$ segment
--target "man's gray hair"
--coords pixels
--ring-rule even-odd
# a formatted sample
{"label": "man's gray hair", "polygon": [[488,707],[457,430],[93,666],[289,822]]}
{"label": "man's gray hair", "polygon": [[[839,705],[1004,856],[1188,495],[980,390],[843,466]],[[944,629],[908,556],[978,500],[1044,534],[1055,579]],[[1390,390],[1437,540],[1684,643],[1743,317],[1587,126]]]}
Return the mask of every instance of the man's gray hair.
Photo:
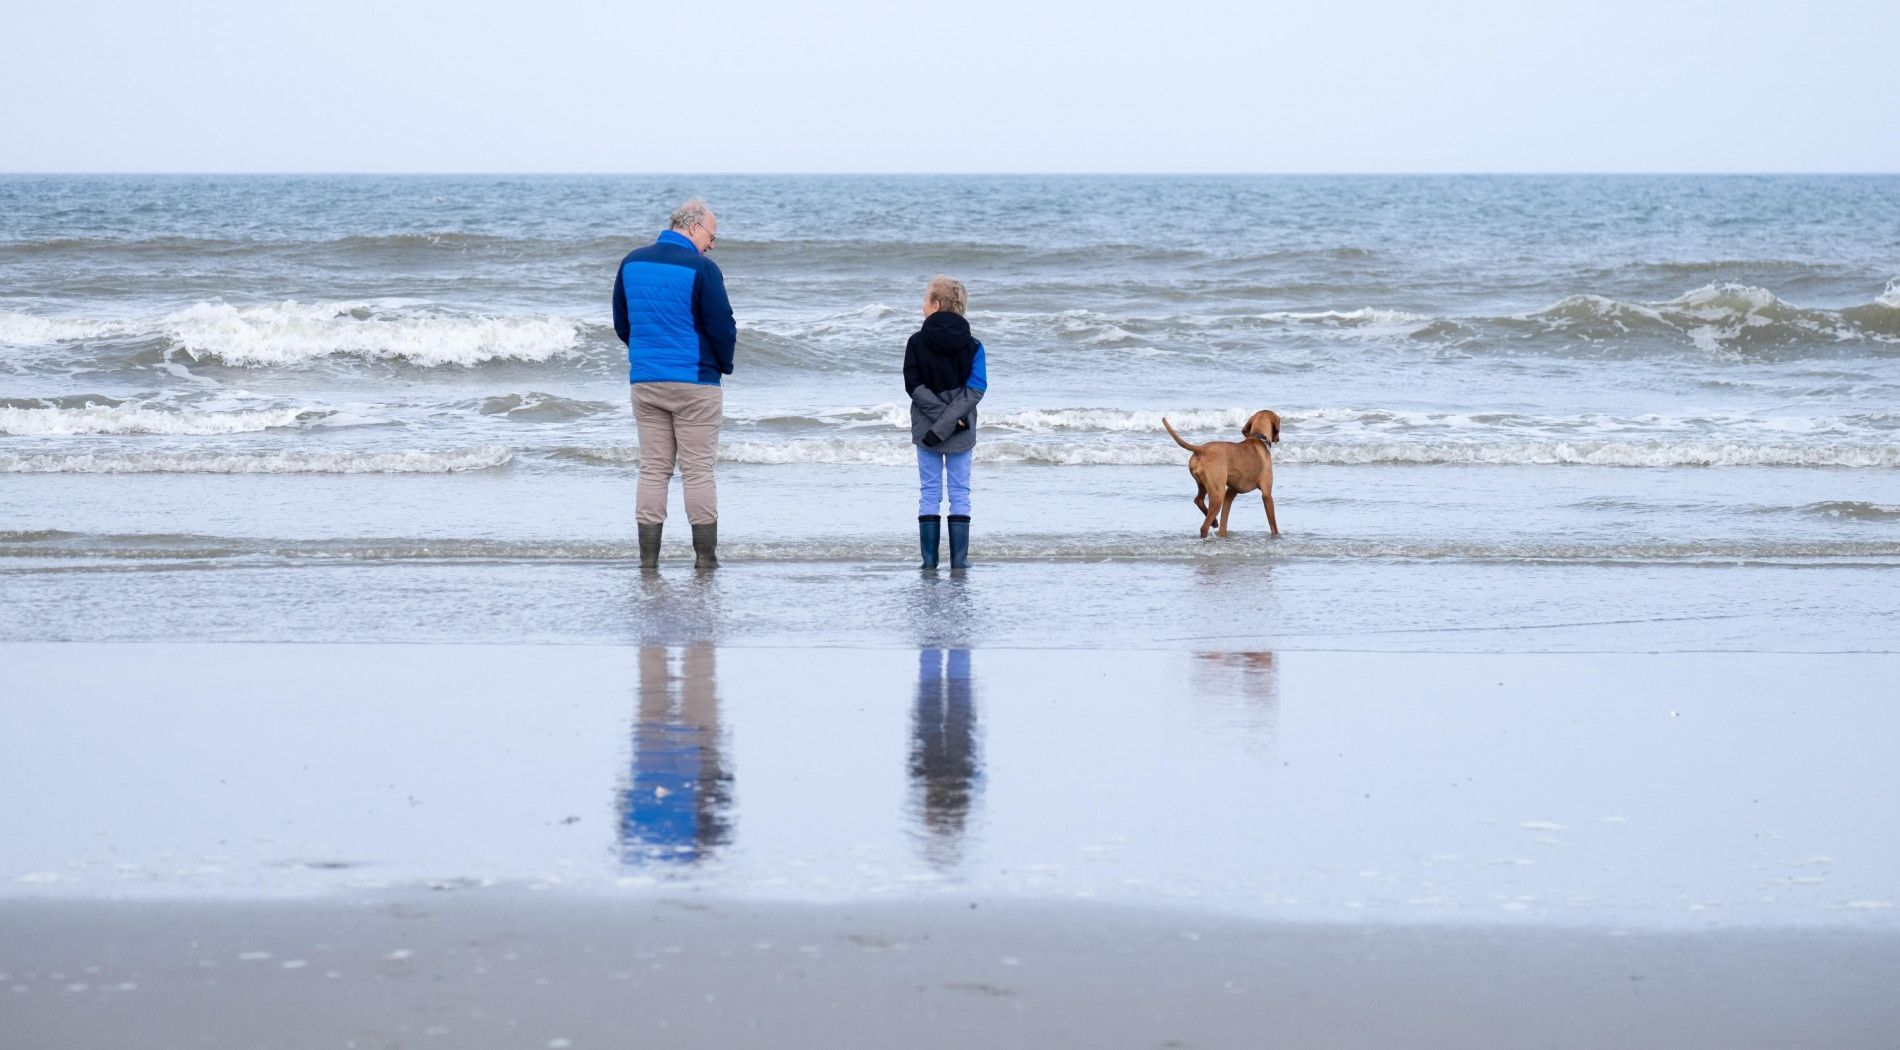
{"label": "man's gray hair", "polygon": [[695,196],[678,207],[671,215],[669,221],[669,230],[682,231],[704,224],[711,210],[703,198]]}

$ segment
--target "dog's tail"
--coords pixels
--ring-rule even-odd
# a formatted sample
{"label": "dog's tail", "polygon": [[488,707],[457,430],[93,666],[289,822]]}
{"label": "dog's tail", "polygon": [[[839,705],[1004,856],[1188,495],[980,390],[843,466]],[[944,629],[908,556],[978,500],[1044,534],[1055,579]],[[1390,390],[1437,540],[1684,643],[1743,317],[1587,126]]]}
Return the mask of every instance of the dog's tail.
{"label": "dog's tail", "polygon": [[1191,452],[1200,452],[1204,447],[1203,445],[1195,445],[1187,442],[1174,430],[1165,417],[1163,417],[1162,422],[1167,431],[1177,444]]}

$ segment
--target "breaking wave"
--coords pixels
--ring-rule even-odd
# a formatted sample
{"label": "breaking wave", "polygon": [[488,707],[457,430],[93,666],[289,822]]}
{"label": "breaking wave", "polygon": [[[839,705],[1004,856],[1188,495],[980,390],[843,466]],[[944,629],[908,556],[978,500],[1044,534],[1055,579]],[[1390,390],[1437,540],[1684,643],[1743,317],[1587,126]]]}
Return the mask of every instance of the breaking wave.
{"label": "breaking wave", "polygon": [[0,346],[21,347],[39,347],[116,335],[128,330],[128,322],[123,322],[78,318],[46,317],[13,311],[0,311]]}
{"label": "breaking wave", "polygon": [[178,349],[195,359],[214,359],[233,366],[271,366],[294,365],[335,355],[400,361],[422,367],[465,366],[500,360],[539,362],[573,352],[580,344],[583,326],[573,319],[551,316],[419,316],[364,303],[285,303],[268,306],[240,307],[223,304],[199,304],[164,318],[160,330]]}
{"label": "breaking wave", "polygon": [[1900,521],[1900,505],[1858,501],[1825,501],[1804,506],[1798,509],[1806,513],[1832,518],[1865,521]]}
{"label": "breaking wave", "polygon": [[71,406],[23,407],[16,403],[0,404],[0,436],[140,435],[209,436],[256,432],[307,424],[324,418],[328,413],[291,408],[222,412],[156,409],[128,402]]}
{"label": "breaking wave", "polygon": [[463,403],[457,407],[469,408],[485,416],[504,416],[510,419],[551,422],[579,419],[613,410],[615,406],[605,402],[567,398],[539,391],[492,396],[475,401]]}
{"label": "breaking wave", "polygon": [[[1710,283],[1663,302],[1637,302],[1578,292],[1530,313],[1495,316],[1445,316],[1380,307],[1261,312],[1215,294],[1194,313],[1080,310],[973,311],[977,332],[1021,368],[1074,367],[1076,356],[1121,365],[1166,357],[1167,371],[1252,364],[1296,368],[1317,352],[1330,361],[1342,348],[1391,347],[1462,357],[1496,351],[1556,356],[1619,357],[1685,352],[1702,361],[1741,363],[1799,359],[1857,350],[1889,354],[1900,348],[1900,284],[1897,279],[1870,301],[1838,310],[1797,306],[1758,286]],[[155,343],[167,356],[244,368],[292,367],[336,359],[392,362],[425,368],[472,367],[495,362],[554,363],[600,350],[602,361],[619,347],[597,319],[551,314],[472,314],[407,299],[238,305],[205,301],[166,314],[127,319],[42,316],[0,311],[0,345],[38,351],[33,357],[65,359],[99,341]],[[767,309],[741,318],[741,366],[799,373],[856,373],[888,369],[915,322],[913,312],[877,303],[819,313]],[[151,348],[141,346],[140,367],[150,364]]]}
{"label": "breaking wave", "polygon": [[0,452],[0,473],[105,474],[382,474],[431,474],[486,470],[510,463],[514,453],[500,446],[443,451],[406,450],[373,452],[323,451],[295,451],[239,453],[207,452],[95,453],[60,454],[52,453],[17,454]]}
{"label": "breaking wave", "polygon": [[191,358],[244,367],[294,366],[336,356],[397,361],[422,367],[471,366],[491,361],[543,362],[574,353],[581,345],[588,326],[576,319],[553,315],[456,315],[394,300],[367,302],[286,302],[242,307],[225,303],[200,303],[165,315],[126,320],[43,317],[15,312],[0,313],[0,346],[39,347],[101,339],[162,339],[171,350]]}
{"label": "breaking wave", "polygon": [[1781,348],[1861,342],[1900,343],[1900,295],[1891,281],[1884,292],[1871,303],[1838,311],[1794,306],[1763,287],[1733,283],[1710,283],[1662,303],[1626,302],[1591,294],[1572,295],[1543,310],[1513,318],[1497,319],[1505,326],[1530,335],[1560,334],[1592,342],[1618,341],[1641,335],[1663,335],[1686,340],[1696,349],[1711,354],[1760,352]]}
{"label": "breaking wave", "polygon": [[[1207,353],[1210,366],[1231,367],[1235,360],[1289,362],[1294,348],[1313,345],[1394,346],[1469,354],[1492,350],[1595,357],[1687,352],[1702,360],[1794,359],[1852,348],[1900,346],[1900,280],[1869,302],[1839,310],[1797,306],[1758,286],[1712,282],[1661,302],[1627,301],[1583,291],[1528,313],[1501,315],[1442,315],[1380,307],[1254,312],[1216,288],[1194,299],[1202,308],[1192,313],[1143,313],[1081,309],[1010,311],[973,310],[970,316],[978,336],[1024,363],[1077,352],[1108,357],[1178,356],[1186,364]],[[883,366],[914,325],[913,316],[876,305],[813,317],[780,316],[745,319],[741,350],[764,365],[802,370],[850,371]]]}

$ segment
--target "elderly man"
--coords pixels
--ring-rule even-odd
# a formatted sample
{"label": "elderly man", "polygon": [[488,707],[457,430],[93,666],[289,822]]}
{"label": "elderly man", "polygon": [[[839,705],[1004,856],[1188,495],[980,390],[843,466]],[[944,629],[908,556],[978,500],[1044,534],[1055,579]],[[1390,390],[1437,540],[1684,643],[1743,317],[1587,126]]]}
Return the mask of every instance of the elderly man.
{"label": "elderly man", "polygon": [[628,253],[618,268],[613,296],[615,330],[628,349],[632,405],[640,446],[636,514],[642,568],[657,568],[670,479],[678,461],[697,568],[716,568],[717,512],[713,464],[723,405],[721,377],[732,373],[736,327],[720,269],[705,255],[716,245],[717,218],[703,200],[695,196],[672,213],[668,227],[653,244]]}

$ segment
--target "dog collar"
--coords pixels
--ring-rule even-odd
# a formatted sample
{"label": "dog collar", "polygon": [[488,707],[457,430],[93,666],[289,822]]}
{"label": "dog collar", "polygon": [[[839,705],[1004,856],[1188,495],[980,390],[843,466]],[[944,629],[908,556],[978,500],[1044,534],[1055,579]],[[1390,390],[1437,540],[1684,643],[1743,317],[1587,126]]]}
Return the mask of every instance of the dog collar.
{"label": "dog collar", "polygon": [[1253,438],[1259,441],[1270,450],[1271,446],[1271,441],[1263,435],[1255,434]]}

